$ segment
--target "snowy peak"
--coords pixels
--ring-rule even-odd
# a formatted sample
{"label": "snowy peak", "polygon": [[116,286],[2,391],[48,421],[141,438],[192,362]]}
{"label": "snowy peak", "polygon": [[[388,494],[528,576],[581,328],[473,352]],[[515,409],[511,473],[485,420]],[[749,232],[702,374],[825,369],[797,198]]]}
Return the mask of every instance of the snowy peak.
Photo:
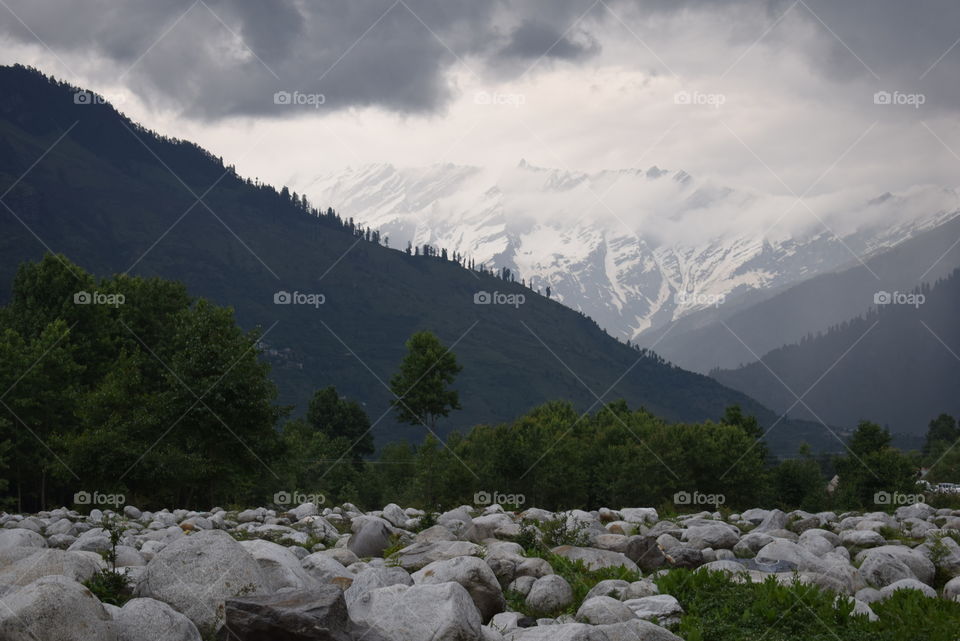
{"label": "snowy peak", "polygon": [[429,244],[462,253],[491,268],[508,268],[536,288],[550,286],[554,296],[570,307],[584,311],[613,334],[627,340],[694,311],[710,308],[744,292],[785,286],[856,262],[875,252],[894,245],[957,214],[960,204],[956,191],[924,185],[899,194],[864,188],[812,197],[799,206],[793,198],[740,189],[696,177],[683,170],[657,167],[605,170],[591,173],[536,166],[523,159],[506,170],[447,164],[400,168],[389,164],[368,165],[290,185],[321,206],[334,206],[341,214],[380,231],[396,247]]}

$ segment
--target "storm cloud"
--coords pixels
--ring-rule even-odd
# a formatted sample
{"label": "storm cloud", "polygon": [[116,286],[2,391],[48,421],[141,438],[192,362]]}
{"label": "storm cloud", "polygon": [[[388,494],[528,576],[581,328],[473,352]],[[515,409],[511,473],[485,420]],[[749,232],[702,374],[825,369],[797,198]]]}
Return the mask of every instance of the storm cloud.
{"label": "storm cloud", "polygon": [[[899,0],[834,1],[830,0],[346,0],[312,2],[305,0],[76,0],[65,5],[27,0],[8,0],[0,10],[0,35],[17,44],[48,48],[68,71],[81,67],[105,83],[121,83],[148,104],[207,121],[229,116],[286,116],[322,107],[327,112],[368,105],[406,114],[442,113],[458,91],[456,72],[498,81],[546,69],[556,64],[579,65],[602,55],[612,40],[637,38],[646,46],[657,42],[659,20],[683,18],[686,13],[713,14],[737,46],[750,47],[760,36],[804,56],[826,79],[867,78],[881,87],[921,90],[951,109],[956,101],[959,47],[949,48],[960,36],[960,4],[946,0],[906,3]],[[683,63],[646,56],[621,61],[624,66],[647,65],[656,73],[688,73]]]}

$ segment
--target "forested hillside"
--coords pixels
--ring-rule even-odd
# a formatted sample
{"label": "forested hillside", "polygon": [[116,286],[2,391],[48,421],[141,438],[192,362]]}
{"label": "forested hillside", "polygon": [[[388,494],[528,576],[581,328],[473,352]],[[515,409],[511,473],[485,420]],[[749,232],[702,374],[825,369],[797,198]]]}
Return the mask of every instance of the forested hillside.
{"label": "forested hillside", "polygon": [[[59,252],[98,277],[118,273],[169,278],[184,282],[190,294],[234,307],[240,326],[264,328],[263,342],[282,401],[301,413],[314,390],[330,385],[361,402],[372,418],[379,443],[408,438],[419,442],[423,430],[401,427],[387,414],[391,395],[383,384],[400,361],[405,340],[417,330],[430,329],[456,350],[465,369],[457,382],[464,410],[436,427],[443,434],[479,423],[509,420],[540,403],[565,398],[583,411],[602,400],[625,399],[631,407],[644,407],[664,419],[695,421],[719,417],[727,406],[737,403],[767,426],[777,418],[756,402],[705,377],[687,372],[611,339],[589,319],[513,282],[465,268],[440,251],[406,253],[382,246],[389,241],[366,234],[322,204],[317,211],[301,197],[238,176],[226,163],[188,142],[167,139],[142,129],[96,98],[76,101],[77,89],[22,67],[0,68],[0,193],[4,193],[0,230],[0,300],[8,300],[15,270],[22,261],[40,259],[46,251]],[[769,437],[773,447],[794,453],[801,439],[834,449],[840,445],[819,426],[800,435],[797,426],[781,422]],[[474,296],[483,291],[525,296],[523,304],[475,304]],[[274,304],[278,292],[322,295],[323,304]]]}

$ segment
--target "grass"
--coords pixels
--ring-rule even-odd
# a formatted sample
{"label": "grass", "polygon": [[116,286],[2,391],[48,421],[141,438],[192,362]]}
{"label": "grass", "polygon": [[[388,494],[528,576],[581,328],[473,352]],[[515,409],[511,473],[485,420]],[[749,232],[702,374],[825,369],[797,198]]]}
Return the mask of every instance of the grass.
{"label": "grass", "polygon": [[132,598],[132,592],[128,585],[126,577],[112,570],[106,569],[98,572],[89,579],[83,583],[102,603],[108,603],[120,607]]}
{"label": "grass", "polygon": [[795,639],[814,641],[899,641],[903,640],[956,641],[960,620],[960,604],[939,599],[929,599],[916,591],[900,590],[884,602],[871,605],[880,620],[871,623],[865,616],[852,616],[853,601],[816,586],[799,584],[781,585],[772,577],[761,583],[734,584],[724,573],[674,570],[656,579],[661,592],[677,597],[686,612],[674,631],[687,641],[744,641],[762,638],[766,641],[791,641]]}
{"label": "grass", "polygon": [[552,553],[536,550],[534,554],[527,555],[545,559],[551,566],[556,574],[564,578],[571,586],[574,598],[569,606],[550,612],[541,612],[532,610],[526,605],[524,594],[508,590],[505,595],[509,609],[528,616],[554,618],[563,614],[575,614],[591,589],[603,580],[617,579],[632,582],[642,578],[638,573],[623,567],[605,568],[591,571],[580,559],[575,561]]}

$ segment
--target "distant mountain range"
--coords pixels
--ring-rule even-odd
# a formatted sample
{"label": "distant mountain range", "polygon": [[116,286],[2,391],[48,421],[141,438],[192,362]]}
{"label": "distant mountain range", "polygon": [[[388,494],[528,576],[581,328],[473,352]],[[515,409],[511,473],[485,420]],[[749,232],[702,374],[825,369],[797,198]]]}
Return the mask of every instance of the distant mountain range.
{"label": "distant mountain range", "polygon": [[815,334],[864,314],[874,305],[874,296],[879,292],[907,291],[949,275],[960,263],[960,217],[954,217],[936,227],[922,232],[851,267],[826,273],[780,290],[755,291],[730,300],[717,308],[694,312],[663,328],[647,332],[638,339],[639,344],[656,344],[656,351],[672,362],[695,371],[706,372],[715,368],[731,369],[756,361],[757,357],[782,346],[798,342],[809,334]]}
{"label": "distant mountain range", "polygon": [[[78,89],[22,67],[0,67],[0,192],[5,206],[0,212],[0,303],[8,299],[13,275],[20,261],[38,259],[48,250],[61,252],[97,275],[124,271],[185,281],[191,293],[233,306],[243,326],[261,325],[283,401],[302,411],[313,390],[329,385],[362,402],[376,425],[377,442],[421,438],[424,430],[398,426],[388,414],[390,394],[382,387],[403,357],[405,340],[418,329],[432,329],[453,349],[464,368],[457,382],[464,408],[442,424],[442,434],[479,423],[506,421],[547,400],[568,399],[584,411],[598,401],[622,398],[670,420],[697,421],[720,417],[727,405],[738,404],[769,426],[777,417],[754,400],[703,375],[690,373],[615,340],[586,316],[524,288],[437,257],[412,256],[367,240],[331,216],[313,216],[301,199],[238,176],[229,165],[191,143],[164,138],[136,125],[100,100],[75,100]],[[840,445],[820,424],[781,422],[768,438],[775,451],[793,453],[802,439],[835,451]],[[474,304],[481,291],[525,295],[522,305]],[[323,305],[275,304],[279,292],[324,294]],[[389,230],[393,247],[398,245],[397,231]]]}
{"label": "distant mountain range", "polygon": [[[673,321],[697,313],[754,301],[814,277],[853,265],[953,219],[960,211],[960,200],[954,190],[922,186],[905,193],[850,193],[813,199],[814,214],[789,198],[776,198],[697,179],[683,170],[631,169],[585,173],[536,167],[521,161],[515,168],[503,172],[446,164],[404,169],[387,164],[365,166],[326,176],[295,175],[290,182],[317,202],[334,204],[345,214],[390,236],[392,246],[429,244],[460,252],[497,269],[505,267],[569,306],[583,311],[615,336],[651,345]],[[678,357],[678,363],[704,371],[729,361],[704,363]],[[669,357],[683,350],[666,350]]]}
{"label": "distant mountain range", "polygon": [[[881,291],[876,294],[877,303],[867,313],[800,341],[764,354],[762,360],[736,369],[715,371],[713,375],[722,383],[740,389],[778,411],[800,418],[821,419],[829,423],[850,425],[862,419],[873,419],[887,424],[893,431],[918,436],[925,434],[929,421],[941,413],[960,415],[960,272],[956,271],[932,284],[899,291]],[[803,396],[803,404],[796,403],[795,394]]]}

